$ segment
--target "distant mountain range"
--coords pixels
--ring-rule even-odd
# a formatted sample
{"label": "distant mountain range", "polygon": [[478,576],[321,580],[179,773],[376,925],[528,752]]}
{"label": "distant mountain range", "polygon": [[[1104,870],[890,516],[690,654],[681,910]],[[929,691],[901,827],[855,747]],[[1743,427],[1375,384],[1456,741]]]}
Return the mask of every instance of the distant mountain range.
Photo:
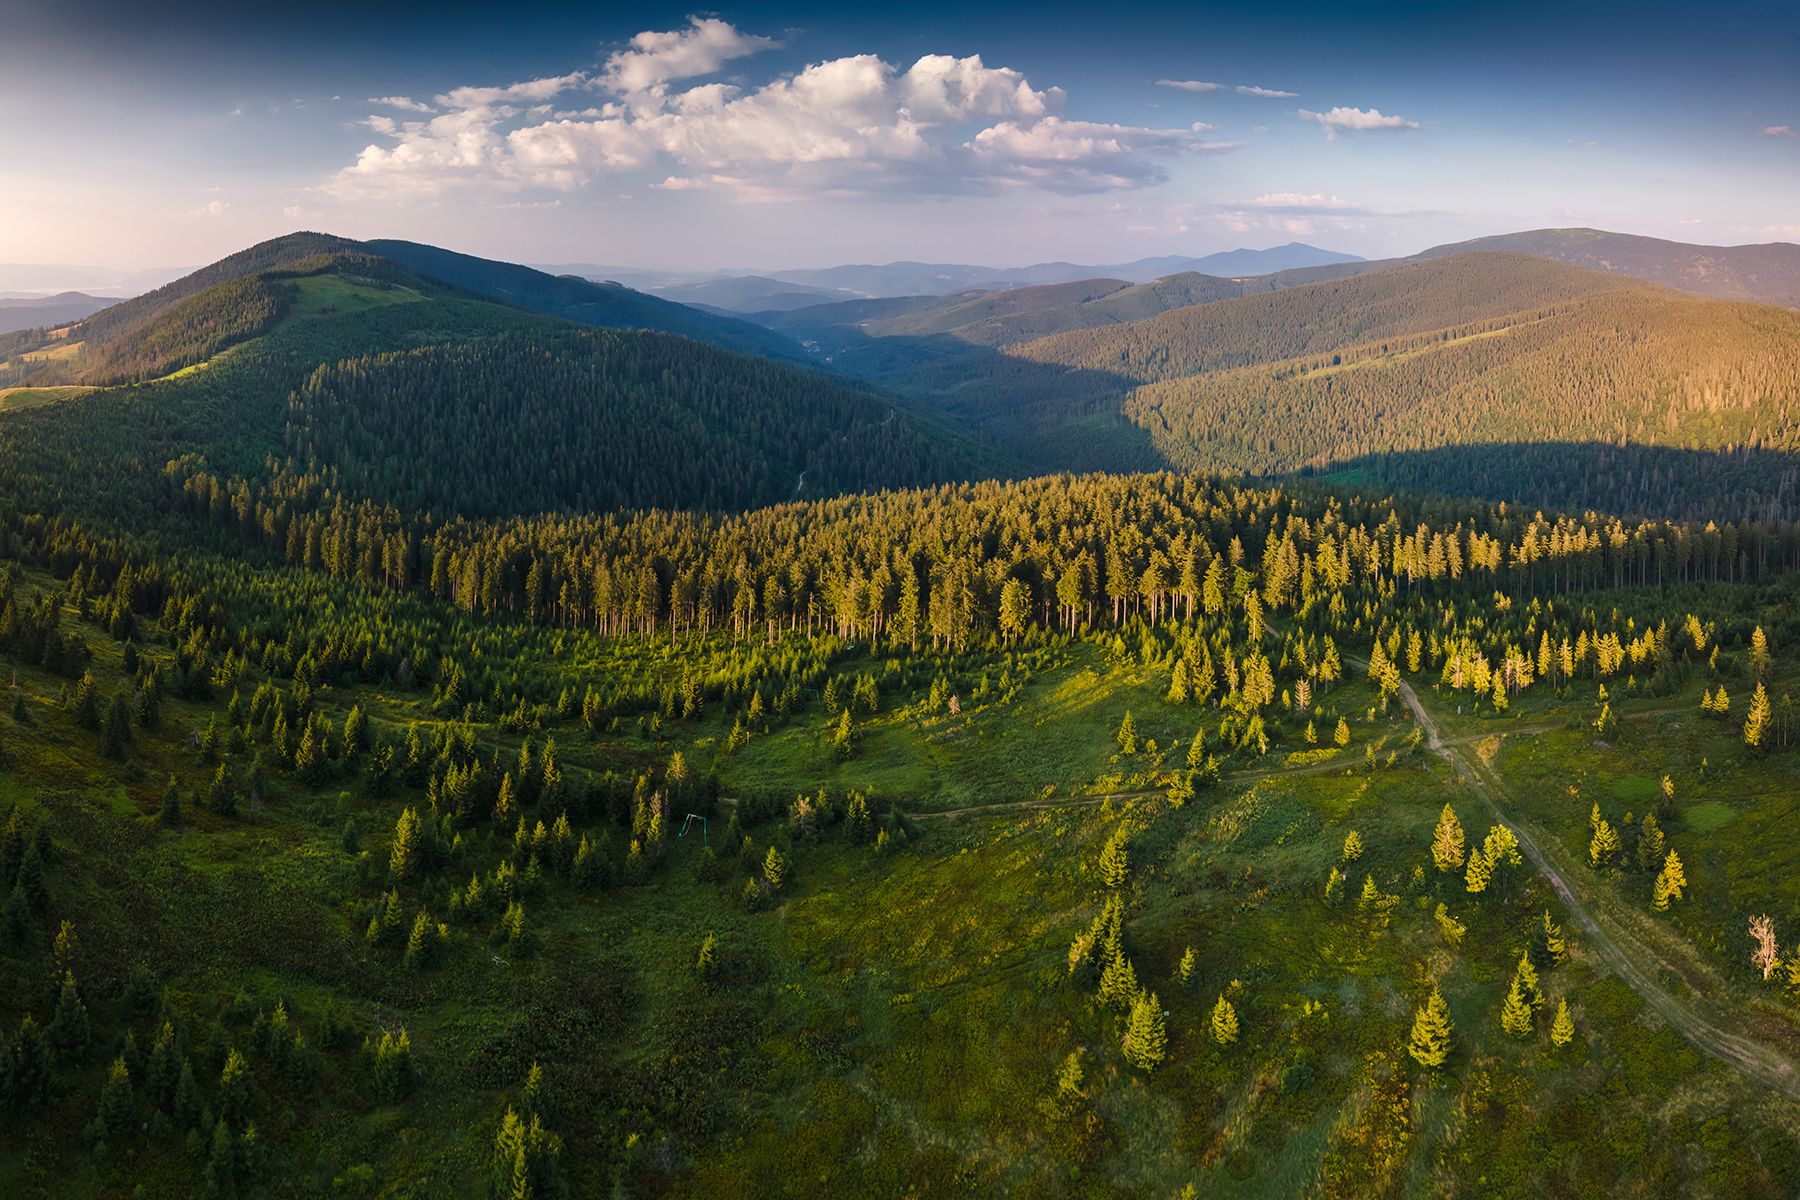
{"label": "distant mountain range", "polygon": [[1200,257],[1160,256],[1120,264],[1087,265],[1058,261],[1013,268],[908,261],[749,273],[667,274],[589,264],[566,264],[541,269],[645,289],[679,302],[738,312],[787,311],[812,303],[907,296],[940,296],[976,291],[995,291],[1104,278],[1142,284],[1173,273],[1188,272],[1225,276],[1249,276],[1299,268],[1364,262],[1361,258],[1295,242],[1262,250],[1238,249]]}
{"label": "distant mountain range", "polygon": [[56,295],[0,298],[0,333],[57,326],[81,319],[118,302],[117,298],[98,297],[79,292],[64,292]]}

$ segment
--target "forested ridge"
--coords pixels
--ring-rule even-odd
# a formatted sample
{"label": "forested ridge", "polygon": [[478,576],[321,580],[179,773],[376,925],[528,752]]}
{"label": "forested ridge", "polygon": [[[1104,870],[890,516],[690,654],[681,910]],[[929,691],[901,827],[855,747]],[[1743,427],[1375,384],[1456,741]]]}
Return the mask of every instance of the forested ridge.
{"label": "forested ridge", "polygon": [[660,334],[543,329],[344,361],[316,369],[290,402],[284,437],[295,487],[375,499],[402,509],[474,516],[545,511],[601,511],[632,508],[739,508],[807,495],[957,476],[968,470],[968,452],[876,396],[773,364]]}
{"label": "forested ridge", "polygon": [[1396,453],[1470,444],[1564,440],[1730,451],[1740,447],[1800,452],[1800,398],[1794,385],[1800,361],[1800,315],[1769,307],[1693,300],[1676,294],[1629,291],[1598,295],[1512,316],[1342,347],[1332,353],[1160,382],[1133,390],[1125,410],[1175,463],[1189,469],[1238,469],[1266,475],[1378,453]]}

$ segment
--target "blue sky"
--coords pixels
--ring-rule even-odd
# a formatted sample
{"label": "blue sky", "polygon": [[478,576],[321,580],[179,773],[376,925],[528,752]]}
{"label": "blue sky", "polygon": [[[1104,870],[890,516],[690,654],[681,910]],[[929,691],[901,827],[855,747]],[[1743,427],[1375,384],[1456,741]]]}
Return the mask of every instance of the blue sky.
{"label": "blue sky", "polygon": [[98,263],[127,268],[199,263],[292,228],[411,238],[508,259],[678,268],[815,266],[847,261],[1106,262],[1302,240],[1375,257],[1522,227],[1583,224],[1708,243],[1800,239],[1800,7],[1788,4],[1401,5],[915,5],[863,12],[845,5],[670,6],[317,3],[278,14],[183,0],[158,5],[0,0],[0,261]]}

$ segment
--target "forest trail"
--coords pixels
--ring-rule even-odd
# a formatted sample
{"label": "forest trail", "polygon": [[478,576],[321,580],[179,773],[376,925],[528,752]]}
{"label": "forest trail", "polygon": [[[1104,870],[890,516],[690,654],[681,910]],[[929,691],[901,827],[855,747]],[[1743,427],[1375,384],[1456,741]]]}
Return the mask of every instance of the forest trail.
{"label": "forest trail", "polygon": [[[1581,899],[1532,835],[1506,809],[1507,788],[1500,775],[1460,748],[1471,739],[1443,739],[1431,714],[1408,683],[1399,682],[1400,696],[1424,732],[1426,747],[1443,758],[1472,789],[1494,816],[1511,826],[1528,861],[1547,879],[1604,964],[1700,1051],[1739,1070],[1743,1074],[1792,1097],[1800,1098],[1800,1070],[1785,1056],[1724,1029],[1657,984],[1649,972],[1638,965],[1624,947],[1630,935],[1615,935]],[[1346,657],[1346,662],[1366,670],[1367,662]],[[1655,955],[1642,951],[1653,962]]]}

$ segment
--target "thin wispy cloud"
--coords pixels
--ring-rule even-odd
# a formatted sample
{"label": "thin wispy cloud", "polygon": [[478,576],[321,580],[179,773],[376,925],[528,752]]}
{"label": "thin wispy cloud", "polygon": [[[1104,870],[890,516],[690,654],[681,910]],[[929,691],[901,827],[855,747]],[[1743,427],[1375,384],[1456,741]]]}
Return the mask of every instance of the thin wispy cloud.
{"label": "thin wispy cloud", "polygon": [[384,97],[372,97],[366,102],[372,105],[422,113],[430,113],[435,111],[431,106],[406,96],[386,96]]}
{"label": "thin wispy cloud", "polygon": [[1365,110],[1352,107],[1339,106],[1323,112],[1315,112],[1303,108],[1297,111],[1300,117],[1320,123],[1328,138],[1335,139],[1340,133],[1351,132],[1410,130],[1420,128],[1417,122],[1395,115],[1384,114],[1376,109]]}
{"label": "thin wispy cloud", "polygon": [[683,30],[638,33],[597,72],[576,71],[507,85],[458,87],[435,98],[439,110],[426,119],[402,120],[378,113],[362,122],[381,137],[323,185],[335,196],[403,199],[471,189],[507,192],[576,190],[607,174],[654,173],[665,191],[715,187],[755,201],[797,196],[954,195],[1027,187],[1065,194],[1138,188],[1166,180],[1168,162],[1179,156],[1224,152],[1238,144],[1203,138],[1209,127],[1161,128],[1087,121],[1065,114],[1062,89],[1036,86],[1015,68],[988,66],[980,56],[924,55],[905,68],[868,53],[827,60],[755,86],[704,81],[726,64],[778,45],[715,18],[696,18]]}
{"label": "thin wispy cloud", "polygon": [[1224,86],[1218,83],[1194,80],[1161,79],[1156,81],[1156,86],[1193,93],[1206,93],[1220,90]]}
{"label": "thin wispy cloud", "polygon": [[1777,137],[1793,139],[1800,137],[1791,127],[1784,125],[1772,125],[1762,129],[1762,135],[1766,137]]}
{"label": "thin wispy cloud", "polygon": [[1237,85],[1234,90],[1241,95],[1269,98],[1296,98],[1298,93],[1290,91],[1280,90],[1251,85]]}

